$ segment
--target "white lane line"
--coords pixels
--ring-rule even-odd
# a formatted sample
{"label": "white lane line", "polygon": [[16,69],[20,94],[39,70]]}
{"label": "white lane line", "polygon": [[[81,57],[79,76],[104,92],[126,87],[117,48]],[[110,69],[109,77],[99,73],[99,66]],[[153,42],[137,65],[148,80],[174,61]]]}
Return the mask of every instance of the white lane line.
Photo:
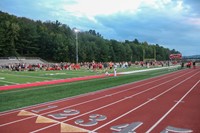
{"label": "white lane line", "polygon": [[[120,102],[123,101],[127,100],[128,98],[125,97],[125,98],[119,100],[114,102],[100,107],[90,111],[77,116],[71,118],[63,121],[61,122],[66,122],[82,116],[86,115],[99,110],[102,109],[103,109],[110,106]],[[160,96],[164,94],[165,93],[166,93],[174,88],[188,79],[192,77],[191,75],[190,77],[180,82],[166,91],[160,94],[153,98],[151,99],[155,99]],[[169,81],[167,81],[165,82],[160,84],[160,85],[156,85],[156,87],[155,86],[141,92],[137,93],[133,95],[132,94],[132,98],[134,96],[136,96],[145,92],[154,88],[155,88],[165,83],[172,81],[173,79]],[[52,124],[54,125],[50,125],[43,128],[41,128],[37,130],[30,132],[31,133],[35,133],[46,129],[57,125],[58,124]],[[148,101],[142,104],[135,108],[133,109],[135,110],[139,108],[152,101],[153,100],[149,101],[148,99]],[[180,76],[175,78],[174,79],[180,78],[178,77],[182,77]],[[91,131],[94,132],[96,132],[96,130]],[[196,75],[195,73],[193,76]],[[132,113],[132,110],[131,111]]]}
{"label": "white lane line", "polygon": [[[102,99],[108,96],[104,96],[102,97],[101,97],[87,101],[77,104],[72,105],[67,107],[68,108],[69,108],[80,105],[91,102],[97,100]],[[29,119],[34,118],[32,117],[28,117],[26,118],[10,122],[0,125],[0,127],[3,126],[9,125],[15,123]],[[48,112],[46,112],[40,115],[43,115],[57,111],[65,109],[66,107],[62,108]],[[173,79],[171,79],[171,80],[166,82],[166,83],[178,78],[183,76],[189,73],[191,73],[192,72],[188,72],[188,73],[186,73]],[[133,89],[138,87],[143,86],[147,84],[149,84],[147,83],[145,84],[139,85],[134,87],[130,87]],[[156,80],[154,81],[149,82],[149,83],[154,82],[158,80]],[[118,92],[114,93],[116,94],[120,93]],[[121,91],[123,92],[126,90]],[[172,76],[174,76],[173,74]],[[170,75],[169,77],[171,77]],[[163,79],[165,79],[164,77]],[[163,82],[162,84],[164,84]],[[63,101],[65,101],[64,99]]]}
{"label": "white lane line", "polygon": [[[120,116],[108,122],[101,126],[100,126],[97,128],[91,131],[95,132],[100,129],[117,120],[129,114],[138,109],[151,102],[153,101],[151,100],[149,100],[140,105],[127,112]],[[200,72],[197,73],[185,79],[174,86],[170,88],[156,96],[150,99],[156,99],[161,96],[173,89],[187,80],[191,78],[199,73],[200,73]]]}
{"label": "white lane line", "polygon": [[[133,84],[138,83],[144,82],[150,80],[150,79],[154,79],[159,78],[160,79],[158,79],[154,81],[148,82],[142,85],[144,85],[149,84],[157,81],[171,77],[175,75],[175,74],[179,75],[179,73],[182,73],[186,71],[187,70],[183,70],[181,71],[170,73],[166,73],[168,74],[157,76],[157,77],[153,77],[151,78],[138,81],[134,82],[121,85],[112,87],[107,89],[101,90],[95,92],[91,92],[86,94],[82,94],[77,96],[70,97],[61,99],[48,102],[38,104],[24,107],[20,108],[7,111],[2,112],[1,111],[0,116],[9,114],[17,112],[23,109],[28,109],[39,108],[41,106],[50,105],[54,104],[68,100],[72,100],[76,98],[87,96],[92,94],[94,94],[92,95],[97,94],[107,91],[122,87]],[[11,92],[27,91],[25,90],[17,90],[15,91],[11,91],[0,93],[0,95],[2,94],[13,93]],[[48,86],[49,88],[52,87],[59,86],[63,86],[66,84],[62,84],[60,85],[56,85]],[[45,88],[47,87],[38,87],[34,90],[38,89]],[[191,73],[191,71],[184,74],[184,75],[188,73]],[[103,80],[101,79],[96,79],[99,80]],[[164,76],[166,75],[166,77]],[[160,77],[162,78],[160,78],[158,77]]]}
{"label": "white lane line", "polygon": [[161,123],[161,121],[163,121],[176,107],[176,105],[177,107],[179,103],[180,104],[185,97],[200,83],[200,79],[185,95],[179,100],[178,101],[167,113],[166,111],[166,114],[161,117],[150,129],[146,131],[146,133],[150,133],[153,129]]}

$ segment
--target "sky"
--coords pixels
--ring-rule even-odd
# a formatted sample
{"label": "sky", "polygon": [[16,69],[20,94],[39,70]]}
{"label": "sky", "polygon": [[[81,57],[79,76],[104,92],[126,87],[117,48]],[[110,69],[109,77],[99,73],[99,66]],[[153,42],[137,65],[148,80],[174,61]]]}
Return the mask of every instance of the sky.
{"label": "sky", "polygon": [[60,22],[67,25],[71,28],[75,27],[81,31],[87,31],[91,29],[99,33],[106,39],[114,39],[118,41],[132,40],[137,39],[141,42],[147,42],[150,44],[158,44],[166,48],[178,50],[185,56],[194,55],[200,55],[200,0],[0,0],[0,10],[20,17],[25,17],[36,20],[48,21],[46,20],[54,21],[58,20]]}

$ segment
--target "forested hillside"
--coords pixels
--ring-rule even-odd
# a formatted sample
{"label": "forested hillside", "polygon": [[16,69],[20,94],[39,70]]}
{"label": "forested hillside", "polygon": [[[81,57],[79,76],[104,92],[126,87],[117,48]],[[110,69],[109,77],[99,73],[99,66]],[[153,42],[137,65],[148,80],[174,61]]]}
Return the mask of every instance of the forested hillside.
{"label": "forested hillside", "polygon": [[[22,56],[31,57],[37,56],[50,61],[61,62],[75,62],[76,58],[76,37],[73,29],[65,24],[63,24],[56,20],[55,22],[49,21],[43,22],[39,20],[38,21],[34,21],[30,19],[22,17],[17,17],[0,11],[0,57],[16,56],[18,57]],[[124,40],[126,41],[121,42],[114,40],[110,40],[104,39],[102,35],[94,30],[87,31],[78,33],[79,57],[79,62],[89,62],[94,60],[98,62],[103,62],[112,61],[116,62],[123,61],[138,61],[143,60],[143,53],[145,50],[145,58],[153,58],[154,54],[154,51],[156,51],[156,60],[168,60],[169,54],[174,53],[180,53],[175,50],[171,50],[158,45],[159,44],[153,45],[149,44],[146,42],[140,42],[133,37],[133,41]]]}

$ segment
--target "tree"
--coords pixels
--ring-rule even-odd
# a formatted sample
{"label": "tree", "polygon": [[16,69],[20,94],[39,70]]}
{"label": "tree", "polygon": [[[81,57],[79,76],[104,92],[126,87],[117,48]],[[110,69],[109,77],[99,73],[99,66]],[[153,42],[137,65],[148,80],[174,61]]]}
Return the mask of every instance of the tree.
{"label": "tree", "polygon": [[7,56],[18,56],[18,54],[16,50],[15,42],[18,38],[20,28],[18,24],[17,23],[13,23],[9,21],[6,21],[5,23],[5,27],[6,29],[4,30],[5,38],[5,42],[4,42],[6,45],[6,52],[7,50],[6,55]]}
{"label": "tree", "polygon": [[139,41],[136,39],[134,39],[133,43],[135,44],[139,44]]}
{"label": "tree", "polygon": [[[49,21],[43,22],[39,20],[35,21],[27,18],[22,17],[18,17],[4,13],[0,11],[0,57],[11,56],[38,56],[47,60],[55,62],[75,62],[76,56],[76,42],[75,35],[73,31],[70,27],[65,24],[63,24],[57,20],[55,21]],[[156,49],[157,60],[168,60],[170,54],[181,53],[175,49],[171,50],[158,45],[159,44],[153,45],[147,43],[149,42],[140,42],[136,39],[133,41],[125,40],[124,42],[120,42],[113,39],[109,40],[104,39],[102,35],[94,30],[91,30],[83,32],[78,32],[79,54],[78,52],[80,62],[86,62],[94,60],[98,62],[104,62],[111,61],[115,62],[128,61],[139,61],[143,60],[143,51],[145,48],[145,58],[153,58],[154,54],[154,49]]]}

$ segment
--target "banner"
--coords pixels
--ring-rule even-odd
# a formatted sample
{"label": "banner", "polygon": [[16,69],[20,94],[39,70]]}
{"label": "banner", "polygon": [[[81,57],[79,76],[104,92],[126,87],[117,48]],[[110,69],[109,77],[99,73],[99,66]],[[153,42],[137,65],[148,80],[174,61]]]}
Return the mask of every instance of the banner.
{"label": "banner", "polygon": [[182,54],[170,54],[169,58],[172,59],[182,59]]}

